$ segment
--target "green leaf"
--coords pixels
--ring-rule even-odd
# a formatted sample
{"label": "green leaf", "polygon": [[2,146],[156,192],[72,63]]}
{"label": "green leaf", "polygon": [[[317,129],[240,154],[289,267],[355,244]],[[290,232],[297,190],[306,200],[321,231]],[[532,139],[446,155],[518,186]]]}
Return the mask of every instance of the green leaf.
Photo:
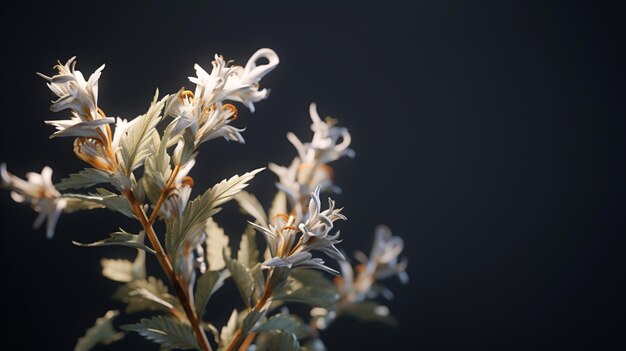
{"label": "green leaf", "polygon": [[237,329],[238,313],[236,309],[234,309],[226,325],[221,329],[220,336],[220,341],[219,346],[224,347],[231,341],[235,334]]}
{"label": "green leaf", "polygon": [[262,168],[246,173],[241,176],[236,175],[227,180],[223,180],[189,203],[183,212],[181,220],[175,219],[173,224],[170,229],[166,234],[166,247],[168,252],[175,257],[179,247],[188,237],[197,233],[204,227],[208,219],[220,210],[219,206],[232,199],[235,195],[248,186],[248,182],[258,173],[264,169]]}
{"label": "green leaf", "polygon": [[137,117],[129,122],[129,126],[122,137],[120,143],[120,153],[122,157],[127,174],[131,172],[142,165],[147,156],[156,151],[151,146],[151,142],[154,133],[157,133],[156,127],[161,118],[160,114],[163,108],[167,96],[157,102],[158,89],[153,100],[146,114]]}
{"label": "green leaf", "polygon": [[124,259],[102,259],[101,262],[103,276],[115,281],[122,282],[129,282],[135,279],[145,279],[146,274],[145,269],[145,250],[137,250],[138,252],[137,256],[134,262]]}
{"label": "green leaf", "polygon": [[138,235],[127,232],[120,228],[120,232],[111,233],[109,238],[98,241],[91,243],[82,243],[74,241],[72,242],[76,245],[86,247],[94,247],[105,246],[118,245],[137,248],[155,254],[155,251],[144,244],[144,239],[143,235]]}
{"label": "green leaf", "polygon": [[256,245],[256,230],[249,224],[241,238],[239,248],[237,255],[237,260],[247,267],[250,268],[254,267],[258,263],[259,257],[259,252]]}
{"label": "green leaf", "polygon": [[114,281],[123,282],[128,282],[133,279],[132,274],[132,270],[133,264],[130,260],[122,259],[101,259],[102,271],[102,275]]}
{"label": "green leaf", "polygon": [[126,198],[120,195],[114,193],[102,188],[96,188],[97,193],[93,194],[83,195],[85,194],[63,194],[63,198],[68,198],[79,199],[101,205],[109,209],[110,210],[119,212],[130,218],[135,218],[131,208]]}
{"label": "green leaf", "polygon": [[59,183],[55,184],[55,188],[59,190],[76,189],[85,188],[93,186],[97,184],[104,183],[109,183],[110,179],[109,174],[103,171],[93,168],[86,168],[78,173],[74,173],[65,178],[61,179]]}
{"label": "green leaf", "polygon": [[181,136],[177,146],[174,151],[173,155],[173,159],[175,164],[182,165],[186,164],[197,155],[195,147],[195,138],[193,132],[189,129],[185,129],[183,135]]}
{"label": "green leaf", "polygon": [[200,349],[196,339],[189,325],[180,322],[169,317],[160,316],[156,316],[149,319],[147,318],[141,319],[139,323],[121,326],[121,328],[128,331],[133,331],[143,336],[147,339],[167,347],[183,349]]}
{"label": "green leaf", "polygon": [[294,334],[302,338],[310,334],[309,328],[305,325],[301,319],[293,315],[286,313],[280,313],[271,317],[264,322],[257,325],[252,331],[259,332],[266,332],[276,330]]}
{"label": "green leaf", "polygon": [[241,191],[240,193],[236,195],[234,199],[239,203],[240,209],[244,214],[248,214],[253,217],[254,217],[257,223],[267,228],[267,215],[263,207],[258,200],[254,195],[245,191]]}
{"label": "green leaf", "polygon": [[299,281],[305,286],[313,286],[317,287],[331,290],[336,292],[336,288],[335,284],[322,273],[318,270],[308,269],[299,269],[291,271],[290,275],[294,278]]}
{"label": "green leaf", "polygon": [[90,210],[94,209],[105,208],[105,206],[99,203],[89,200],[81,198],[71,197],[66,197],[64,193],[63,197],[67,205],[63,209],[63,213],[71,213],[82,210]]}
{"label": "green leaf", "polygon": [[293,302],[302,303],[314,307],[331,307],[339,299],[339,295],[336,291],[316,286],[303,286],[303,287],[292,292],[280,292],[274,296],[274,300],[281,300],[289,302]]}
{"label": "green leaf", "polygon": [[195,306],[198,316],[202,318],[206,308],[206,306],[211,296],[224,285],[224,280],[230,276],[230,272],[226,270],[222,271],[207,271],[197,280],[195,292],[194,296]]}
{"label": "green leaf", "polygon": [[287,199],[286,194],[282,191],[278,191],[274,197],[269,211],[269,218],[272,218],[278,214],[286,214],[288,213],[287,206]]}
{"label": "green leaf", "polygon": [[206,260],[210,271],[211,270],[222,270],[226,265],[224,260],[223,251],[225,250],[229,257],[231,254],[231,250],[229,246],[229,237],[225,234],[223,229],[210,217],[206,222],[205,229],[206,235]]}
{"label": "green leaf", "polygon": [[105,344],[109,344],[120,339],[124,336],[124,332],[116,332],[112,323],[114,318],[119,315],[119,311],[114,311],[110,310],[102,317],[97,319],[95,325],[88,329],[83,337],[79,338],[73,351],[87,351],[91,349],[99,343]]}
{"label": "green leaf", "polygon": [[253,277],[251,273],[244,265],[240,263],[236,260],[232,259],[227,255],[226,251],[224,251],[224,258],[226,265],[230,272],[242,298],[246,306],[250,307],[253,305],[251,299],[254,287],[254,281]]}
{"label": "green leaf", "polygon": [[148,197],[153,204],[156,204],[160,195],[172,173],[172,169],[170,163],[170,157],[166,151],[166,137],[162,140],[159,139],[158,133],[153,136],[153,148],[157,151],[148,156],[145,161],[144,168],[144,174],[141,181]]}
{"label": "green leaf", "polygon": [[255,309],[252,309],[245,317],[242,322],[242,334],[245,335],[252,330],[265,313],[259,311]]}
{"label": "green leaf", "polygon": [[282,333],[277,333],[272,337],[270,345],[270,350],[293,351],[300,351],[300,346],[299,342],[297,338],[293,333],[285,332],[280,332]]}
{"label": "green leaf", "polygon": [[397,326],[397,321],[394,317],[390,315],[389,310],[386,306],[380,305],[372,301],[365,301],[363,302],[356,302],[342,306],[339,313],[343,315],[347,315],[362,321],[368,322],[370,321],[383,323],[392,326]]}
{"label": "green leaf", "polygon": [[140,279],[134,280],[118,288],[112,298],[125,302],[127,304],[126,313],[131,313],[148,310],[170,311],[172,307],[180,309],[180,302],[176,297],[169,294],[166,286],[160,279],[153,277],[149,277],[146,279]]}

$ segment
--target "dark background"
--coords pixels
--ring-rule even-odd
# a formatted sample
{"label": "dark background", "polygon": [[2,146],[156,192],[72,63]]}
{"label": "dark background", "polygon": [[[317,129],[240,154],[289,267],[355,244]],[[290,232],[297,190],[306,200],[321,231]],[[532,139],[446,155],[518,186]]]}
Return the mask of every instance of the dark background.
{"label": "dark background", "polygon": [[[338,199],[350,221],[341,224],[345,250],[368,249],[376,224],[385,223],[405,239],[411,280],[408,286],[388,281],[397,298],[388,304],[401,323],[399,328],[341,320],[324,334],[329,349],[498,349],[611,348],[625,345],[624,326],[625,161],[624,66],[623,7],[589,2],[417,2],[411,5],[386,2],[216,2],[182,1],[166,3],[13,3],[14,10],[2,9],[0,25],[2,32],[2,117],[0,157],[17,176],[49,164],[55,170],[54,181],[85,166],[73,157],[70,139],[47,140],[53,130],[41,121],[66,117],[48,111],[51,95],[35,71],[51,74],[54,62],[78,55],[79,69],[88,74],[102,63],[108,64],[100,82],[100,106],[111,116],[133,117],[145,110],[156,88],[172,93],[187,83],[196,62],[208,69],[214,52],[243,64],[257,48],[271,47],[280,54],[281,64],[262,84],[273,89],[269,99],[258,104],[254,115],[241,108],[238,126],[246,126],[246,146],[219,140],[205,145],[192,174],[200,189],[231,175],[273,162],[286,165],[296,152],[284,137],[288,130],[308,139],[308,103],[318,101],[320,113],[337,117],[351,130],[357,158],[335,162],[336,181],[345,191]],[[132,257],[133,251],[120,248],[89,249],[72,246],[71,240],[89,241],[104,237],[121,223],[130,231],[137,227],[105,211],[62,216],[53,240],[46,240],[44,231],[29,229],[36,215],[28,208],[13,204],[6,191],[0,195],[2,215],[1,229],[2,312],[8,327],[2,329],[2,348],[68,350],[94,320],[108,309],[121,307],[108,299],[117,285],[99,276],[101,257]],[[273,191],[274,174],[263,172],[250,188],[267,204]],[[221,324],[235,298],[223,292],[208,314]],[[157,349],[135,336],[107,349]],[[217,218],[238,229],[228,218],[242,219],[232,204]]]}

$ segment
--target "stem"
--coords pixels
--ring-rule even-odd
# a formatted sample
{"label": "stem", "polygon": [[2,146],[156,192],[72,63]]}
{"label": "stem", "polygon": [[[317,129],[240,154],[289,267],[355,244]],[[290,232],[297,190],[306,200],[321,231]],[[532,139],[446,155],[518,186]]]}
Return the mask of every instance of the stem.
{"label": "stem", "polygon": [[161,193],[148,221],[148,223],[151,227],[154,224],[158,216],[158,213],[163,204],[166,199],[172,185],[174,181],[180,170],[180,166],[176,165],[172,173],[169,178],[164,190]]}
{"label": "stem", "polygon": [[[254,338],[254,335],[250,338],[246,335],[243,334],[242,326],[240,327],[235,334],[233,338],[225,349],[224,351],[245,350],[244,346],[251,343]],[[253,309],[258,311],[264,306],[271,297],[273,293],[272,289],[270,285],[270,281],[271,273],[269,273],[267,278],[265,286],[264,293],[262,297],[256,304]],[[257,334],[255,333],[250,333],[249,335]],[[244,341],[241,339],[245,337]]]}
{"label": "stem", "polygon": [[192,329],[200,347],[204,351],[213,351],[204,332],[201,326],[200,321],[190,300],[187,289],[184,285],[178,278],[175,273],[173,267],[149,221],[146,216],[141,206],[131,191],[126,191],[124,194],[131,205],[133,212],[139,219],[156,254],[158,261],[174,287],[177,295],[188,319],[191,325]]}

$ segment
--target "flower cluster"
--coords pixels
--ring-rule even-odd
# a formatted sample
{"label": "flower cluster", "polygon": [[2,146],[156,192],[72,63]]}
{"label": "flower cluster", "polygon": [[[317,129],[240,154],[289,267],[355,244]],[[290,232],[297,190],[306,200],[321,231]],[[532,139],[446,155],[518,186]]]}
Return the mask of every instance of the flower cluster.
{"label": "flower cluster", "polygon": [[[345,260],[341,253],[334,245],[340,242],[338,232],[333,235],[329,234],[333,226],[333,222],[339,219],[345,220],[347,218],[341,214],[341,209],[336,209],[334,201],[329,199],[329,208],[321,212],[321,203],[319,197],[320,187],[318,186],[311,195],[307,220],[299,224],[293,215],[281,214],[274,216],[274,223],[267,226],[267,227],[250,222],[257,230],[264,235],[271,257],[262,263],[263,267],[314,268],[323,270],[333,274],[339,274],[339,272],[325,265],[323,260],[319,258],[313,258],[311,251],[320,251],[337,260]],[[296,243],[298,233],[302,234]]]}
{"label": "flower cluster", "polygon": [[317,112],[316,103],[311,103],[309,113],[312,120],[311,129],[314,133],[311,141],[304,143],[293,133],[288,133],[287,138],[296,148],[298,155],[291,163],[289,167],[279,166],[270,162],[268,167],[280,178],[276,186],[287,194],[294,208],[297,217],[302,217],[309,193],[315,188],[320,187],[322,191],[330,191],[338,193],[342,190],[333,183],[333,168],[327,164],[345,156],[352,158],[356,153],[350,148],[351,136],[346,128],[336,126],[337,120],[330,117],[322,120]]}
{"label": "flower cluster", "polygon": [[[268,212],[254,195],[243,190],[263,168],[222,180],[194,198],[194,181],[191,175],[203,143],[218,138],[244,143],[241,129],[233,125],[239,114],[236,103],[254,112],[256,103],[268,97],[269,90],[260,86],[260,81],[277,66],[279,59],[272,49],[260,49],[241,67],[216,54],[210,72],[195,64],[196,76],[188,78],[195,88],[160,97],[157,91],[146,113],[131,119],[108,117],[98,105],[98,83],[104,64],[86,79],[76,68],[76,58],[55,66],[56,74],[50,77],[40,74],[56,97],[51,106],[53,112],[69,110],[69,119],[45,122],[57,128],[51,137],[74,137],[74,154],[90,166],[53,184],[51,167],[44,167],[41,173],[28,173],[24,180],[8,172],[4,163],[0,165],[1,185],[10,190],[14,201],[29,204],[39,214],[33,226],[38,227],[47,219],[47,236],[51,238],[61,212],[106,208],[138,221],[135,232],[119,228],[108,237],[91,243],[75,243],[80,246],[97,247],[117,245],[139,251],[135,259],[102,259],[103,276],[122,284],[113,296],[127,305],[127,313],[149,311],[149,317],[120,328],[128,332],[136,332],[166,349],[235,350],[301,349],[324,350],[318,330],[327,327],[337,315],[350,313],[363,319],[389,314],[387,307],[375,305],[373,311],[367,300],[388,292],[377,281],[394,275],[407,282],[406,260],[398,260],[405,244],[385,227],[378,227],[371,255],[356,253],[360,263],[355,273],[338,247],[342,240],[335,225],[346,218],[332,199],[322,208],[321,192],[340,192],[333,180],[333,171],[329,164],[345,156],[354,158],[350,133],[330,117],[320,118],[314,104],[310,105],[312,140],[304,143],[291,132],[286,137],[296,147],[297,155],[287,168],[269,163],[269,168],[278,176],[277,193]],[[203,316],[209,299],[231,276],[245,306],[233,309],[230,319],[220,330]],[[214,217],[232,198],[238,202],[242,211],[253,217],[241,238],[236,256],[230,246],[230,238]],[[112,321],[120,311],[109,311],[78,341],[75,350],[86,351],[100,342],[104,344],[120,340],[125,333],[116,331]],[[148,274],[146,260],[155,257],[176,294],[171,294],[164,281]],[[304,303],[311,307],[309,324],[288,310],[289,303]],[[263,234],[266,246],[263,258],[257,245],[256,232]],[[321,252],[339,263],[341,273],[318,256]],[[337,276],[334,284],[323,272]],[[274,310],[276,306],[283,306],[279,313]]]}

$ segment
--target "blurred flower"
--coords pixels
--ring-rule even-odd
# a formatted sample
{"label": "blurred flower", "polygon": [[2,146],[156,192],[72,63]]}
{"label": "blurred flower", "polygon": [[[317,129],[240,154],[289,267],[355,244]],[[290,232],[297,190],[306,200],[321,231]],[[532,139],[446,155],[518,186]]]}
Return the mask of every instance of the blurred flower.
{"label": "blurred flower", "polygon": [[48,238],[53,237],[56,224],[61,213],[67,204],[66,200],[61,197],[61,195],[54,186],[51,179],[52,171],[51,167],[44,167],[41,174],[30,172],[26,174],[27,181],[13,175],[7,171],[5,162],[0,165],[0,174],[2,186],[12,190],[11,196],[15,202],[22,203],[30,203],[33,209],[39,214],[33,225],[34,228],[39,228],[45,219],[47,219],[46,233]]}
{"label": "blurred flower", "polygon": [[340,266],[342,275],[336,278],[336,283],[341,293],[343,302],[350,302],[361,301],[382,295],[390,300],[393,296],[393,293],[383,286],[375,282],[395,275],[397,275],[403,284],[408,283],[408,276],[405,270],[407,266],[407,259],[398,262],[398,257],[403,250],[404,246],[402,239],[393,235],[387,226],[381,225],[376,228],[375,238],[372,249],[369,257],[360,251],[355,253],[355,257],[361,262],[356,268],[356,276],[351,265],[347,262],[340,262]]}

